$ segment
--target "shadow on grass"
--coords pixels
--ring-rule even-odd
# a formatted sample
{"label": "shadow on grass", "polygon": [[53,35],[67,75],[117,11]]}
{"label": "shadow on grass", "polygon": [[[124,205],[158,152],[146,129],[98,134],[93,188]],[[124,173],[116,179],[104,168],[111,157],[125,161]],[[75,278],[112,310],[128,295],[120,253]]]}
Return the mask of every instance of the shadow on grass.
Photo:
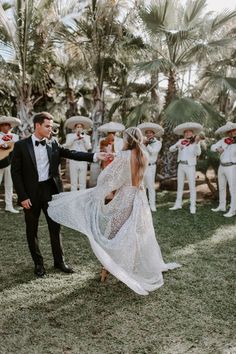
{"label": "shadow on grass", "polygon": [[[158,238],[165,260],[172,261],[176,256],[176,261],[182,263],[184,267],[164,273],[165,285],[145,298],[135,294],[123,284],[111,276],[105,284],[98,282],[100,266],[91,251],[87,239],[68,229],[63,229],[66,258],[75,266],[76,274],[66,275],[52,271],[52,259],[48,233],[43,218],[39,234],[48,274],[47,278],[34,280],[33,269],[26,242],[22,215],[13,216],[3,216],[3,232],[0,237],[4,254],[1,259],[3,291],[1,301],[1,348],[2,352],[26,354],[59,354],[63,353],[82,354],[107,354],[114,353],[136,354],[159,353],[163,354],[204,353],[222,353],[224,348],[235,342],[234,319],[235,240],[228,237],[234,235],[235,218],[227,219],[221,215],[210,212],[211,204],[205,203],[198,205],[196,216],[190,215],[187,206],[176,212],[169,211],[170,199],[166,198],[165,202],[153,216]],[[211,241],[222,229],[222,238],[218,244]],[[192,246],[191,253],[181,253],[182,250]]]}

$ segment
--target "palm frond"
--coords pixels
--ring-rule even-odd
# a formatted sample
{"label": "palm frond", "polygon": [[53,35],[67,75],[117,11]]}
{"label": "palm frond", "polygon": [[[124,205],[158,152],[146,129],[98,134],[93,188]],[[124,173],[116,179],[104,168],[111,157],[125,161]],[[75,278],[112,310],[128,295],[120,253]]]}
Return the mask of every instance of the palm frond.
{"label": "palm frond", "polygon": [[125,122],[124,122],[126,126],[136,126],[142,122],[143,121],[148,121],[151,115],[151,113],[155,112],[157,116],[159,115],[158,108],[157,106],[153,104],[146,100],[143,100],[143,102],[139,104],[132,108],[130,112],[126,117]]}
{"label": "palm frond", "polygon": [[157,1],[156,3],[153,2],[149,5],[145,7],[141,7],[140,11],[139,12],[139,16],[146,28],[146,30],[153,34],[157,34],[161,31],[163,30],[166,19],[166,17],[168,14],[169,10],[174,4],[175,3],[171,0],[165,0],[161,1]]}
{"label": "palm frond", "polygon": [[221,125],[225,124],[225,117],[220,114],[214,107],[213,105],[212,105],[208,102],[201,101],[201,103],[204,109],[206,110],[207,114],[204,124],[205,127],[214,131],[220,127]]}
{"label": "palm frond", "polygon": [[218,72],[213,72],[209,71],[205,73],[205,77],[207,78],[208,85],[209,84],[213,86],[217,86],[221,89],[225,89],[224,88],[234,91],[236,91],[236,78],[232,77],[228,77],[223,74],[224,73]]}
{"label": "palm frond", "polygon": [[10,41],[14,41],[14,29],[12,27],[11,21],[7,18],[6,13],[3,7],[0,2],[0,22],[1,28],[5,33]]}
{"label": "palm frond", "polygon": [[178,98],[178,97],[174,99],[162,113],[163,121],[164,125],[166,126],[168,130],[172,130],[176,126],[182,123],[189,122],[189,121],[193,122],[197,122],[203,124],[206,117],[207,113],[203,106],[199,102],[194,100],[191,98]]}
{"label": "palm frond", "polygon": [[186,9],[184,15],[184,21],[186,25],[188,25],[192,23],[195,19],[199,20],[199,17],[202,13],[206,6],[206,0],[188,0],[186,3],[185,7]]}
{"label": "palm frond", "polygon": [[211,25],[211,33],[213,33],[226,24],[231,20],[236,18],[236,11],[234,10],[224,10],[224,11],[220,13],[212,20]]}
{"label": "palm frond", "polygon": [[147,62],[143,62],[139,63],[134,66],[134,70],[138,72],[152,73],[161,72],[166,72],[174,68],[175,67],[173,63],[167,59],[163,58],[159,58],[161,59],[155,59]]}

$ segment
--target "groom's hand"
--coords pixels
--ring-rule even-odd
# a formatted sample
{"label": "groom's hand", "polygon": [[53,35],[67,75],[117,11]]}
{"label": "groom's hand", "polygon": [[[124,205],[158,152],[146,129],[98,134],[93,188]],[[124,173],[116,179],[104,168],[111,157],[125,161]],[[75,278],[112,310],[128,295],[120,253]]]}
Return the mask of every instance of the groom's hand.
{"label": "groom's hand", "polygon": [[114,154],[110,153],[106,153],[102,152],[101,153],[97,153],[96,156],[97,159],[100,160],[106,161],[111,160],[111,162],[114,158]]}
{"label": "groom's hand", "polygon": [[30,209],[30,208],[32,205],[31,201],[29,200],[31,199],[27,199],[21,202],[21,206],[25,209]]}

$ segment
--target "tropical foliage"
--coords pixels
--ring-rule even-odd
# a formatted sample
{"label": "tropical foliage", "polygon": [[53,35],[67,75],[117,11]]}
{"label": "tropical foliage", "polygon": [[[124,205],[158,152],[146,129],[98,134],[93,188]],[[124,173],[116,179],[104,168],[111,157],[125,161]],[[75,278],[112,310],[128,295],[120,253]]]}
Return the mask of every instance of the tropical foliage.
{"label": "tropical foliage", "polygon": [[33,112],[41,110],[50,110],[59,122],[75,114],[90,115],[94,122],[93,143],[96,147],[98,140],[97,127],[105,121],[114,120],[122,121],[126,125],[135,125],[143,121],[148,120],[160,123],[164,126],[166,132],[163,143],[163,175],[167,177],[174,174],[175,168],[173,157],[168,152],[168,148],[175,138],[172,133],[173,127],[183,122],[193,120],[203,123],[210,135],[221,124],[227,120],[236,118],[235,92],[236,88],[235,74],[236,70],[235,50],[236,30],[236,11],[226,10],[221,13],[207,12],[206,8],[207,0],[187,0],[184,5],[181,1],[167,0],[144,1],[106,0],[63,1],[39,0],[15,0],[7,2],[0,1],[0,93],[1,113],[16,115],[22,120],[22,135],[29,134],[31,127],[31,119]]}

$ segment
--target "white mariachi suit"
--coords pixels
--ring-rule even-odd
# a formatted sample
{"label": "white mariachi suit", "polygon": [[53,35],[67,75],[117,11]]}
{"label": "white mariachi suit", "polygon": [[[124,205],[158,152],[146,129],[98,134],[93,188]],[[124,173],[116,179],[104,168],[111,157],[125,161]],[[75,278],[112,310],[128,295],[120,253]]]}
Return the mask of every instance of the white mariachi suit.
{"label": "white mariachi suit", "polygon": [[[13,184],[11,176],[11,167],[10,165],[8,166],[0,169],[0,186],[4,177],[5,198],[5,203],[6,209],[13,209]],[[12,137],[12,139],[8,141],[9,142],[15,142],[19,140],[19,136],[15,134],[11,133],[6,134],[2,132],[0,132],[0,145],[1,145],[7,142],[2,138],[6,135],[11,135]]]}
{"label": "white mariachi suit", "polygon": [[115,152],[118,152],[122,150],[123,146],[123,139],[119,137],[115,136],[114,141],[114,148]]}
{"label": "white mariachi suit", "polygon": [[[76,191],[78,186],[78,178],[79,180],[79,189],[81,190],[86,189],[87,171],[88,163],[84,161],[79,161],[69,160],[70,182],[71,180],[71,191]],[[90,136],[89,136],[85,134],[84,135],[82,139],[78,139],[77,135],[74,133],[69,133],[71,134],[67,134],[65,146],[66,147],[72,150],[74,150],[82,152],[88,152],[91,148]]]}
{"label": "white mariachi suit", "polygon": [[174,152],[178,150],[178,157],[177,162],[178,160],[177,181],[177,196],[175,204],[175,208],[182,208],[182,199],[184,187],[185,176],[186,176],[189,184],[190,196],[190,211],[194,213],[196,209],[196,183],[195,181],[197,156],[200,156],[201,150],[200,143],[195,143],[187,145],[183,145],[179,146],[184,139],[180,139],[176,144],[172,145],[169,149],[170,152]]}
{"label": "white mariachi suit", "polygon": [[[123,139],[119,137],[115,136],[114,139],[114,151],[115,153],[120,152],[123,148]],[[100,145],[101,141],[105,139],[104,137],[102,138],[100,138],[99,141],[98,146],[96,152],[100,152]],[[110,152],[112,151],[108,151],[106,152]]]}
{"label": "white mariachi suit", "polygon": [[156,209],[156,200],[155,185],[156,165],[158,154],[161,150],[162,144],[159,140],[155,139],[154,139],[153,143],[147,145],[144,145],[144,150],[148,159],[148,166],[145,173],[144,178],[144,184],[148,191],[149,203],[151,210],[155,211]]}
{"label": "white mariachi suit", "polygon": [[219,208],[225,211],[226,207],[226,186],[228,181],[230,196],[231,196],[230,211],[235,213],[236,209],[236,144],[228,144],[225,142],[225,138],[224,138],[211,146],[211,151],[216,152],[221,147],[224,151],[220,156],[220,165],[218,171],[219,195]]}

